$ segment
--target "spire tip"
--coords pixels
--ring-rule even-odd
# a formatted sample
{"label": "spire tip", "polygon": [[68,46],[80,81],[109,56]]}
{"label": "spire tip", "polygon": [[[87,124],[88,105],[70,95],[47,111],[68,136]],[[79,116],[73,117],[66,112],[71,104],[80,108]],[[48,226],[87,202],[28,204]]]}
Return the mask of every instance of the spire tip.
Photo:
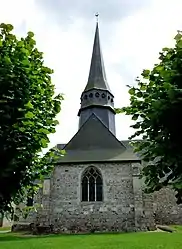
{"label": "spire tip", "polygon": [[95,15],[96,19],[96,23],[98,23],[99,18],[99,14],[98,11]]}

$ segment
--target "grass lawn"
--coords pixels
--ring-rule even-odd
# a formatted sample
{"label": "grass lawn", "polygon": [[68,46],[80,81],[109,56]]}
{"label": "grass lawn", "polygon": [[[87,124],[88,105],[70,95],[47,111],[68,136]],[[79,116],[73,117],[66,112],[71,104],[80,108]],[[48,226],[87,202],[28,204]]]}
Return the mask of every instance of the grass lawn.
{"label": "grass lawn", "polygon": [[0,231],[4,231],[11,230],[11,227],[0,227]]}
{"label": "grass lawn", "polygon": [[51,249],[121,249],[178,249],[182,248],[182,233],[149,232],[151,233],[138,233],[116,234],[107,234],[85,235],[63,235],[41,236],[37,237],[20,235],[8,233],[4,234],[0,234],[0,248],[3,249]]}

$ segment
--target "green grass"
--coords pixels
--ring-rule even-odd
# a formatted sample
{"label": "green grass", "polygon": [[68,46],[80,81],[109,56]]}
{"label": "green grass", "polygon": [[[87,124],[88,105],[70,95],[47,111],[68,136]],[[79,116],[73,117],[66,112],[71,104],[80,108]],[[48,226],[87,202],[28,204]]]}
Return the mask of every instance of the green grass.
{"label": "green grass", "polygon": [[177,232],[181,232],[182,234],[182,226],[178,225],[172,225],[171,227],[175,229]]}
{"label": "green grass", "polygon": [[0,227],[0,231],[6,231],[11,230],[11,227]]}
{"label": "green grass", "polygon": [[3,249],[51,249],[178,249],[182,248],[182,233],[170,233],[158,232],[154,233],[152,232],[150,233],[139,233],[117,234],[108,234],[86,235],[63,235],[41,236],[26,236],[8,233],[4,234],[0,234],[0,248]]}

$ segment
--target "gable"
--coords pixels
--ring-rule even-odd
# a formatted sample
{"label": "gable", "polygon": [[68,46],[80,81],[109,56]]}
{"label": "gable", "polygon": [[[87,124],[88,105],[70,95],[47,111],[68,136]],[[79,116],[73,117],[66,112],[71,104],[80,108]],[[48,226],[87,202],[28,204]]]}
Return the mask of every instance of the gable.
{"label": "gable", "polygon": [[66,150],[85,150],[114,149],[118,149],[125,150],[125,146],[112,134],[109,130],[100,120],[94,113],[90,117],[75,135],[68,143],[64,148]]}

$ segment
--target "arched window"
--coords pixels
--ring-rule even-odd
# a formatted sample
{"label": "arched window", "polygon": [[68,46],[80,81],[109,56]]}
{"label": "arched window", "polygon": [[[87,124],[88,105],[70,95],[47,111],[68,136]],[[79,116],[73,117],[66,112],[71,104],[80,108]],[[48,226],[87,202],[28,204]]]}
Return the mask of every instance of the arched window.
{"label": "arched window", "polygon": [[102,190],[103,192],[103,187],[102,178],[100,172],[94,167],[89,167],[85,172],[82,178],[82,201],[94,202],[98,201],[102,201],[103,197]]}

